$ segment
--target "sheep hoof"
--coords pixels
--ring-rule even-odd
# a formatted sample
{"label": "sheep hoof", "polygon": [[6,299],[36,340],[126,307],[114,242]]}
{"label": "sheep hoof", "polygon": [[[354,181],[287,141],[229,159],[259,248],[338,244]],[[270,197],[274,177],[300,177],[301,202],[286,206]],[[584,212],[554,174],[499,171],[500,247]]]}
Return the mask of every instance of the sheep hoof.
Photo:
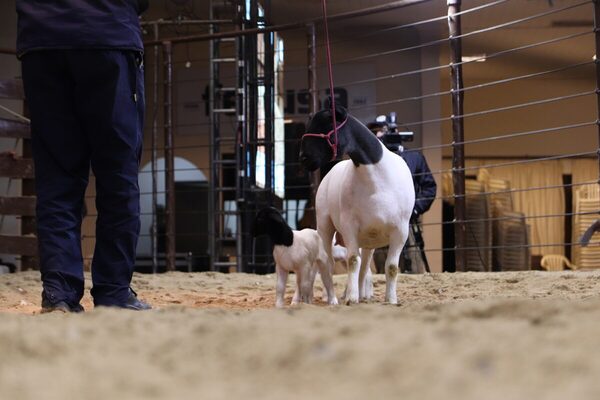
{"label": "sheep hoof", "polygon": [[397,305],[398,303],[397,298],[395,297],[390,297],[386,299],[386,302],[389,304],[393,305]]}
{"label": "sheep hoof", "polygon": [[339,304],[337,298],[334,296],[332,300],[328,302],[330,306],[331,305],[337,305]]}
{"label": "sheep hoof", "polygon": [[346,305],[357,304],[359,303],[359,299],[358,295],[353,296],[351,295],[345,298],[345,303]]}

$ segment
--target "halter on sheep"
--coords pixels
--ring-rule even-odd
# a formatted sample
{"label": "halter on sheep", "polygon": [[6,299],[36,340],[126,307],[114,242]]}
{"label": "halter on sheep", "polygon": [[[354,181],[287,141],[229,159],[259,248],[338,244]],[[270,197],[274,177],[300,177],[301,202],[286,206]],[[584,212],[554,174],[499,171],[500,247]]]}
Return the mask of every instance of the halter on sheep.
{"label": "halter on sheep", "polygon": [[322,181],[319,187],[316,198],[317,230],[328,254],[329,274],[333,266],[331,239],[336,231],[342,235],[348,254],[348,277],[346,303],[356,303],[361,299],[369,299],[371,294],[367,286],[367,273],[374,249],[390,245],[385,263],[386,281],[385,302],[397,304],[396,285],[399,257],[408,235],[409,223],[414,205],[415,197],[411,173],[403,159],[390,151],[373,135],[369,129],[352,116],[342,107],[336,107],[335,120],[344,122],[338,126],[337,140],[332,144],[326,135],[319,135],[318,132],[332,132],[332,113],[328,110],[317,112],[309,123],[308,130],[311,134],[303,135],[300,156],[301,163],[311,171],[316,170],[338,154],[348,154],[351,160],[344,160],[335,165]]}

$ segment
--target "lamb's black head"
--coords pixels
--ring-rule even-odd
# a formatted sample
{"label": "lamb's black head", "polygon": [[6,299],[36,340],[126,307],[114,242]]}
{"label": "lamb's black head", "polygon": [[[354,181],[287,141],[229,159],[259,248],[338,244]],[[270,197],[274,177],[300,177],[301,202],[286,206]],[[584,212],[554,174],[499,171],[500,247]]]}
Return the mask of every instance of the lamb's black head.
{"label": "lamb's black head", "polygon": [[267,207],[260,210],[256,216],[254,221],[253,236],[268,235],[272,240],[274,244],[281,244],[289,246],[293,243],[293,234],[291,229],[279,211],[273,207]]}
{"label": "lamb's black head", "polygon": [[346,121],[348,116],[347,110],[343,106],[336,105],[336,121],[338,128],[338,141],[336,144],[334,134],[327,138],[313,135],[318,134],[326,135],[333,131],[333,120],[330,109],[321,110],[314,115],[310,120],[307,127],[307,133],[302,138],[299,158],[304,167],[310,171],[314,171],[333,159],[335,146],[338,155],[341,154],[339,139],[341,132],[340,125]]}

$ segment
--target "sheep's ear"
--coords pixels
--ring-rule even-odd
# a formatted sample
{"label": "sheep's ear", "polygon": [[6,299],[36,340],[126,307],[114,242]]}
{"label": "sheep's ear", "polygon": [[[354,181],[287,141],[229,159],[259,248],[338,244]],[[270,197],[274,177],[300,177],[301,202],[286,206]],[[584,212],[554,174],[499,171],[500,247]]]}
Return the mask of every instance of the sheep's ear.
{"label": "sheep's ear", "polygon": [[[348,114],[347,110],[343,106],[336,102],[335,107],[336,121],[342,121],[346,119]],[[331,109],[331,96],[329,96],[325,102],[325,105],[324,109],[328,111],[332,110]]]}
{"label": "sheep's ear", "polygon": [[340,122],[346,119],[348,114],[347,110],[342,105],[338,105],[336,102],[335,114],[336,112],[336,120]]}

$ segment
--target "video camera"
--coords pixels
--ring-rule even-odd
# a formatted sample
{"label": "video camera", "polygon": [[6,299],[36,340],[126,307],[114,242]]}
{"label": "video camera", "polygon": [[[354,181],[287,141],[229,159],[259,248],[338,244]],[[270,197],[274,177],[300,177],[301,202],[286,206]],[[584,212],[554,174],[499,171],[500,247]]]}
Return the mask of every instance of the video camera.
{"label": "video camera", "polygon": [[396,112],[392,112],[388,115],[381,115],[376,118],[375,122],[370,123],[368,126],[378,137],[384,145],[392,150],[397,150],[400,145],[404,142],[411,142],[414,138],[414,132],[410,131],[398,131],[398,125],[396,121]]}

